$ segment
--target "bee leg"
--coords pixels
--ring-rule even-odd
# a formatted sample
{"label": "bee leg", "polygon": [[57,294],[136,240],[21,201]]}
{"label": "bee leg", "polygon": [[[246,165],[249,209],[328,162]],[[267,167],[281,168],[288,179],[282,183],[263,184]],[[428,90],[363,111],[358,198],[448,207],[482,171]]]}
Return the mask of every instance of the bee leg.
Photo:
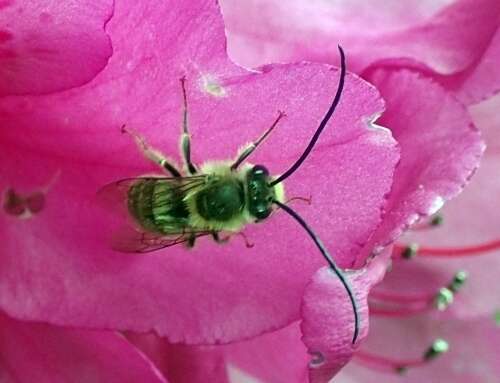
{"label": "bee leg", "polygon": [[192,175],[197,173],[197,169],[195,165],[191,161],[191,143],[190,136],[188,130],[188,110],[186,89],[185,87],[186,77],[180,78],[183,96],[183,129],[181,137],[181,149],[184,162],[186,168],[188,173]]}
{"label": "bee leg", "polygon": [[186,243],[186,246],[189,248],[193,248],[195,244],[196,239],[196,235],[193,233],[191,233]]}
{"label": "bee leg", "polygon": [[223,238],[220,238],[219,233],[220,232],[213,232],[212,235],[213,238],[216,243],[220,244],[227,243],[229,241],[230,237],[231,236],[227,236]]}
{"label": "bee leg", "polygon": [[238,166],[248,158],[252,153],[262,142],[271,132],[277,125],[282,118],[286,116],[284,112],[279,111],[278,116],[270,127],[255,141],[245,146],[239,151],[238,156],[234,163],[230,166],[231,170],[236,170]]}
{"label": "bee leg", "polygon": [[135,132],[127,128],[124,124],[121,128],[122,133],[126,133],[130,135],[134,140],[141,151],[146,158],[157,164],[174,177],[181,177],[181,174],[173,164],[168,161],[162,153],[148,145],[144,138]]}

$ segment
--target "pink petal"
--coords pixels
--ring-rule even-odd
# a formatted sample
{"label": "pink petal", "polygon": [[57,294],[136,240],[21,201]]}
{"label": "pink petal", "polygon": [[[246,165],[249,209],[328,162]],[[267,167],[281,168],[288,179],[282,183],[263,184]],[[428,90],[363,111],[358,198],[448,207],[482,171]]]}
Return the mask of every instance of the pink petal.
{"label": "pink petal", "polygon": [[[445,248],[457,248],[475,246],[499,240],[500,216],[497,209],[491,207],[497,206],[500,193],[500,179],[498,175],[500,160],[500,136],[498,110],[500,106],[500,95],[474,108],[474,121],[483,134],[488,145],[480,167],[463,193],[448,203],[440,212],[444,219],[441,226],[429,230],[412,232],[401,241],[405,243],[415,242],[424,247]],[[491,313],[498,305],[498,294],[491,294],[491,287],[497,284],[500,261],[500,249],[489,253],[478,253],[474,256],[417,257],[409,262],[401,261],[394,264],[393,271],[387,275],[380,287],[385,290],[391,290],[400,294],[431,294],[450,282],[455,272],[465,269],[469,275],[467,282],[456,296],[446,315],[469,317]]]}
{"label": "pink petal", "polygon": [[367,298],[369,291],[373,285],[378,283],[383,278],[388,262],[387,255],[376,257],[365,269],[351,273],[349,279],[356,295],[361,321],[360,337],[354,347],[352,343],[353,329],[354,324],[352,308],[347,298],[345,289],[339,281],[328,268],[321,269],[314,275],[312,283],[308,286],[305,293],[302,311],[303,319],[301,326],[303,334],[303,340],[313,358],[309,365],[309,382],[314,383],[329,382],[351,358],[358,346],[360,341],[368,335],[368,311]]}
{"label": "pink petal", "polygon": [[473,1],[469,0],[447,1],[386,1],[383,8],[372,2],[353,2],[341,1],[321,2],[252,0],[243,2],[224,0],[222,5],[228,30],[230,56],[238,62],[251,68],[269,62],[286,62],[306,59],[323,62],[335,62],[336,45],[340,43],[351,52],[352,60],[351,69],[359,73],[370,65],[380,60],[393,59],[410,59],[418,61],[435,71],[444,74],[453,74],[466,69],[480,58],[499,25],[500,3],[495,0]]}
{"label": "pink petal", "polygon": [[[297,321],[282,329],[256,337],[250,340],[224,346],[230,376],[241,375],[247,376],[259,382],[288,383],[299,383],[306,382],[308,378],[308,365],[311,358],[301,338],[302,334],[300,327],[299,322]],[[237,383],[240,380],[235,379]]]}
{"label": "pink petal", "polygon": [[112,53],[111,43],[104,31],[104,26],[113,13],[113,2],[108,0],[104,1],[78,1],[72,0],[43,2],[28,0],[21,1],[7,0],[0,7],[0,50],[0,95],[41,94],[71,88],[88,82],[103,69]]}
{"label": "pink petal", "polygon": [[377,246],[386,244],[398,237],[408,226],[419,218],[435,213],[446,201],[459,193],[467,182],[478,165],[484,146],[465,108],[440,86],[422,75],[408,70],[391,70],[380,69],[371,73],[370,80],[378,85],[387,103],[387,110],[381,118],[381,123],[390,126],[401,147],[401,161],[395,173],[395,180],[387,206],[384,221],[366,248],[366,256]]}
{"label": "pink petal", "polygon": [[127,338],[153,361],[163,374],[172,383],[202,383],[207,382],[226,383],[230,382],[223,353],[224,346],[197,346],[175,345],[169,343],[163,338],[161,338],[154,334],[146,334],[128,333]]}
{"label": "pink petal", "polygon": [[454,382],[458,383],[475,382],[496,382],[500,373],[500,366],[498,362],[498,355],[500,351],[500,332],[491,317],[484,317],[471,321],[450,320],[446,321],[430,321],[426,318],[417,318],[397,321],[391,320],[372,319],[372,330],[366,344],[366,349],[379,355],[394,359],[402,359],[419,357],[433,340],[439,337],[446,339],[450,347],[449,351],[423,366],[409,369],[403,378],[400,374],[381,373],[352,362],[338,376],[339,382],[375,382],[380,381],[391,383],[406,382],[410,383],[431,382]]}
{"label": "pink petal", "polygon": [[17,321],[0,313],[0,364],[2,382],[29,383],[35,382],[42,383],[93,382],[97,383],[130,382],[158,383],[165,382],[151,362],[126,341],[121,335],[110,332],[99,332],[60,328],[53,326]]}
{"label": "pink petal", "polygon": [[285,383],[304,382],[307,378],[307,366],[310,359],[301,337],[299,322],[297,321],[282,329],[267,333],[251,339],[226,345],[204,346],[171,345],[165,339],[152,334],[127,334],[127,338],[153,361],[172,383],[185,382],[213,382],[222,383],[228,381],[233,383],[240,382],[244,375],[262,382]]}
{"label": "pink petal", "polygon": [[[316,273],[307,289],[304,300],[302,330],[296,321],[285,328],[255,337],[249,340],[220,346],[197,346],[171,345],[164,340],[153,335],[129,335],[129,339],[159,365],[171,382],[193,382],[204,381],[225,382],[228,378],[232,382],[246,381],[243,376],[262,382],[285,383],[300,383],[308,381],[308,375],[311,375],[311,382],[324,381],[316,375],[331,377],[352,357],[353,316],[352,307],[343,286],[333,274],[324,268]],[[366,297],[370,288],[381,279],[386,268],[390,251],[371,262],[367,268],[350,274],[352,286],[356,293],[362,318],[361,336],[355,348],[367,333],[367,314]],[[307,344],[317,358],[320,352],[326,359],[322,367],[311,367]]]}
{"label": "pink petal", "polygon": [[450,77],[441,79],[442,83],[447,87],[455,91],[460,100],[466,104],[474,104],[490,97],[500,91],[500,75],[497,66],[500,59],[500,26],[489,43],[488,47],[477,61],[477,64],[473,66],[466,71]]}
{"label": "pink petal", "polygon": [[[194,161],[233,158],[238,146],[259,136],[282,109],[289,115],[253,157],[251,162],[268,164],[273,173],[282,172],[299,156],[331,101],[337,85],[338,72],[328,66],[304,64],[267,67],[261,73],[247,72],[229,62],[225,56],[223,27],[218,10],[211,0],[187,3],[135,3],[117,5],[116,13],[108,27],[116,51],[107,67],[95,80],[82,88],[50,96],[2,100],[0,158],[3,168],[0,189],[10,187],[24,196],[41,189],[47,194],[44,209],[27,220],[1,213],[0,223],[4,254],[0,270],[0,305],[12,315],[59,324],[147,331],[153,329],[173,342],[200,343],[227,342],[248,337],[283,326],[299,318],[302,293],[312,274],[324,264],[316,248],[296,224],[279,212],[266,223],[249,227],[245,232],[256,247],[248,250],[238,237],[225,246],[215,245],[209,238],[200,239],[192,252],[178,246],[141,256],[118,253],[110,249],[107,239],[119,218],[96,206],[96,191],[111,181],[159,171],[143,158],[130,138],[120,133],[122,123],[140,132],[153,145],[177,160],[181,112],[180,77],[186,75]],[[313,154],[296,174],[285,182],[288,196],[312,197],[312,206],[294,201],[296,207],[324,241],[341,265],[351,265],[361,248],[380,221],[380,210],[391,184],[398,151],[389,133],[368,123],[381,112],[382,103],[375,89],[354,75],[349,75],[340,107]]]}

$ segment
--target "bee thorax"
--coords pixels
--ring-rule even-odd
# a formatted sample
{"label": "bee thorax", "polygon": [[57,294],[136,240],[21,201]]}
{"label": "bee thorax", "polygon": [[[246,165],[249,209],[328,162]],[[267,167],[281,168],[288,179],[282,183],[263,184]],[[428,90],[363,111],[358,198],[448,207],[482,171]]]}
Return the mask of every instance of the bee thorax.
{"label": "bee thorax", "polygon": [[230,220],[241,213],[245,205],[245,198],[243,186],[239,180],[233,179],[227,179],[214,182],[201,190],[195,195],[196,206],[196,210],[201,217],[208,221],[214,220],[221,222]]}

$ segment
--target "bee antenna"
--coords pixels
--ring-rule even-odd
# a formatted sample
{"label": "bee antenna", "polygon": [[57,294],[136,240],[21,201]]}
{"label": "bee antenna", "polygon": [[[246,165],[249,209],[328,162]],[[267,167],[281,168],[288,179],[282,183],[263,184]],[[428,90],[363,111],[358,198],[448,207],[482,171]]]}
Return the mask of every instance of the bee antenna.
{"label": "bee antenna", "polygon": [[316,143],[320,135],[326,126],[326,125],[332,116],[338,104],[339,104],[344,85],[346,72],[345,55],[343,49],[339,44],[338,48],[340,53],[341,61],[341,71],[338,85],[335,97],[331,105],[313,136],[307,147],[303,153],[297,161],[284,173],[276,179],[271,182],[269,186],[273,186],[281,182],[287,178],[298,169],[308,156],[312,150]]}
{"label": "bee antenna", "polygon": [[313,240],[330,267],[340,280],[345,288],[350,299],[354,314],[354,333],[352,343],[354,344],[358,338],[360,323],[358,309],[354,294],[342,270],[338,267],[320,239],[302,218],[292,209],[286,205],[276,200],[272,202],[291,216],[303,227]]}

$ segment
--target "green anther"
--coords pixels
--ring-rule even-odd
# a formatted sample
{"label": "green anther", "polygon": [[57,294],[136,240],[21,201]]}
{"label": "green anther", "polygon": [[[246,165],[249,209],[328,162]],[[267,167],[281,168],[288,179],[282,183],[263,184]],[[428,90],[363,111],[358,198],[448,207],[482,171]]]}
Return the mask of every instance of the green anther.
{"label": "green anther", "polygon": [[442,339],[438,339],[433,342],[433,343],[431,347],[425,352],[424,356],[424,360],[426,360],[426,361],[435,359],[438,356],[448,351],[449,350],[449,346],[447,342]]}
{"label": "green anther", "polygon": [[438,226],[442,225],[442,224],[444,220],[443,216],[439,214],[438,214],[434,216],[430,222],[431,225],[434,226]]}
{"label": "green anther", "polygon": [[398,366],[396,367],[395,368],[395,372],[401,375],[403,375],[407,373],[408,369],[408,367],[406,366]]}
{"label": "green anther", "polygon": [[418,251],[418,244],[414,243],[411,243],[404,248],[401,254],[402,257],[406,259],[410,259],[416,256]]}
{"label": "green anther", "polygon": [[443,311],[453,302],[454,296],[454,292],[449,289],[450,288],[444,287],[439,290],[434,299],[434,305],[438,310]]}
{"label": "green anther", "polygon": [[500,326],[500,309],[497,309],[494,314],[494,320],[497,326]]}
{"label": "green anther", "polygon": [[463,286],[466,281],[468,277],[468,273],[467,272],[462,270],[463,271],[458,271],[455,275],[451,283],[447,286],[449,290],[450,290],[455,293]]}

